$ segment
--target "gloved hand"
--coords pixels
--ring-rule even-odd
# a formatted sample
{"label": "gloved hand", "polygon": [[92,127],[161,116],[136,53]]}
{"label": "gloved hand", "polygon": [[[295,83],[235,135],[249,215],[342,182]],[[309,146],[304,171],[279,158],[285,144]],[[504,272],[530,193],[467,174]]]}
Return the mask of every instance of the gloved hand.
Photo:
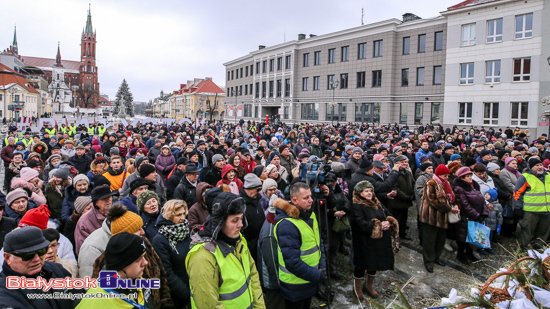
{"label": "gloved hand", "polygon": [[500,234],[502,225],[498,224],[497,225],[497,231],[496,229],[497,234]]}
{"label": "gloved hand", "polygon": [[321,269],[320,271],[320,275],[319,284],[322,284],[326,282],[328,277],[326,269]]}
{"label": "gloved hand", "polygon": [[521,209],[514,209],[514,217],[518,219],[523,219],[524,213],[525,212]]}
{"label": "gloved hand", "polygon": [[270,199],[269,202],[268,206],[269,205],[271,207],[276,199],[278,198],[277,194],[273,194]]}

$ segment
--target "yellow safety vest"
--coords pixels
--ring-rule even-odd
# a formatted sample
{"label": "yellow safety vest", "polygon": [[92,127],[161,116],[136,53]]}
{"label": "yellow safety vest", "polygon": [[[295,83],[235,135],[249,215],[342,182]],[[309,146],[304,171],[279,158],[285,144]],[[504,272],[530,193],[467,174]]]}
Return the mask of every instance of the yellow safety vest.
{"label": "yellow safety vest", "polygon": [[[319,268],[319,263],[321,258],[320,243],[320,235],[315,213],[311,213],[311,217],[313,220],[313,228],[311,228],[303,219],[285,218],[275,224],[274,233],[278,243],[277,231],[277,227],[283,220],[287,220],[291,222],[299,229],[301,237],[300,257],[303,262],[310,267]],[[279,275],[279,280],[289,285],[296,285],[297,289],[302,284],[309,283],[309,282],[296,276],[286,269],[284,260],[280,246],[278,244]]]}
{"label": "yellow safety vest", "polygon": [[25,148],[27,148],[31,141],[29,140],[23,139],[21,140],[22,142],[25,146]]}
{"label": "yellow safety vest", "polygon": [[75,135],[76,133],[76,128],[77,130],[76,126],[72,125],[74,126],[70,126],[69,128],[70,132],[70,134]]}
{"label": "yellow safety vest", "polygon": [[525,192],[523,198],[523,210],[530,212],[550,212],[550,174],[546,173],[544,185],[535,175],[528,173],[521,174],[526,178],[526,180],[530,187],[530,190]]}
{"label": "yellow safety vest", "polygon": [[60,129],[63,134],[67,133],[67,127],[62,126],[61,128],[60,126]]}
{"label": "yellow safety vest", "polygon": [[49,137],[54,136],[55,136],[56,132],[55,128],[50,129],[46,128],[45,131],[46,132],[51,136]]}
{"label": "yellow safety vest", "polygon": [[88,127],[87,130],[89,135],[91,136],[95,134],[95,127]]}
{"label": "yellow safety vest", "polygon": [[103,127],[98,127],[98,133],[100,137],[104,135],[103,134],[108,130],[104,127],[102,128]]}
{"label": "yellow safety vest", "polygon": [[[250,261],[247,243],[244,237],[241,235],[242,246],[241,261],[232,253],[225,257],[217,245],[214,253],[204,248],[213,255],[217,262],[221,284],[218,291],[219,296],[218,300],[223,304],[225,308],[253,308],[254,295],[251,284]],[[188,253],[185,261],[187,269],[189,269],[189,261],[193,254],[197,252],[200,248],[204,247],[205,243],[201,243],[194,246]],[[191,295],[191,302],[192,308],[197,308],[194,301],[193,292],[193,285],[190,281]]]}

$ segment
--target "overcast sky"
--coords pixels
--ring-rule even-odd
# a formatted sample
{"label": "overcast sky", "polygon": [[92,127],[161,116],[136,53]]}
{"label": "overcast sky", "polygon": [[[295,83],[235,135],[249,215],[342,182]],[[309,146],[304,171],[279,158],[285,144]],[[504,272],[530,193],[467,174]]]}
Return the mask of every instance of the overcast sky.
{"label": "overcast sky", "polygon": [[[298,33],[321,35],[361,25],[361,8],[365,9],[364,24],[372,23],[392,18],[400,18],[403,13],[410,12],[424,18],[435,17],[446,8],[462,1],[456,0],[386,0],[382,1],[364,0],[318,1],[282,0],[275,1],[253,0],[223,1],[219,0],[202,1],[164,0],[157,1],[128,0],[91,0],[92,25],[97,30],[97,61],[101,93],[114,97],[122,79],[126,79],[136,101],[147,101],[159,95],[161,88],[166,93],[179,89],[179,84],[197,77],[211,77],[219,86],[224,86],[225,71],[223,63],[245,55],[257,49],[258,45],[270,46],[296,39]],[[0,13],[0,50],[7,48],[13,40],[13,27],[17,23],[17,36],[20,55],[55,58],[58,40],[61,45],[62,59],[80,61],[80,37],[85,25],[89,1],[85,0],[30,0],[26,1],[2,1]]]}

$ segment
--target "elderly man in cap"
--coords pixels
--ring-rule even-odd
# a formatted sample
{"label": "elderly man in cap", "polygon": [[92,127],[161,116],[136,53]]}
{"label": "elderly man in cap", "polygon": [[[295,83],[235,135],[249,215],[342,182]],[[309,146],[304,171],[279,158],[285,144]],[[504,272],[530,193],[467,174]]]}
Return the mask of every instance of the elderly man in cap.
{"label": "elderly man in cap", "polygon": [[244,178],[244,184],[240,194],[245,202],[246,206],[245,216],[248,222],[248,227],[241,232],[247,241],[249,250],[254,260],[257,261],[257,249],[258,239],[265,217],[264,210],[260,204],[261,195],[260,194],[262,187],[262,182],[256,174],[251,173],[246,175]]}
{"label": "elderly man in cap", "polygon": [[[118,191],[111,191],[109,187],[104,185],[96,187],[92,190],[91,194],[93,206],[91,210],[82,215],[76,226],[75,233],[75,251],[78,255],[81,246],[87,237],[96,230],[100,228],[104,221],[107,213],[112,204],[113,196],[118,195]],[[79,175],[76,177],[83,176],[84,175]]]}
{"label": "elderly man in cap", "polygon": [[91,162],[93,161],[92,158],[87,155],[86,154],[85,147],[82,145],[78,145],[76,148],[74,156],[70,157],[68,161],[73,164],[73,166],[77,169],[80,174],[84,174],[86,175],[90,169]]}
{"label": "elderly man in cap", "polygon": [[178,185],[175,190],[173,199],[180,199],[185,201],[188,205],[192,205],[196,203],[196,187],[198,183],[199,174],[201,170],[193,163],[191,163],[186,166],[185,173],[185,177],[183,177]]}
{"label": "elderly man in cap", "polygon": [[221,173],[222,175],[222,168],[225,164],[225,160],[223,156],[219,154],[215,154],[212,158],[212,166],[208,171],[206,174],[205,178],[205,182],[213,186],[215,186],[222,178]]}
{"label": "elderly man in cap", "polygon": [[539,249],[545,247],[545,243],[550,233],[550,213],[549,209],[550,203],[550,174],[545,170],[541,160],[537,158],[532,158],[528,161],[529,167],[518,179],[515,185],[514,192],[514,214],[517,219],[520,219],[519,223],[521,227],[520,242],[521,247],[523,250],[532,248]]}
{"label": "elderly man in cap", "polygon": [[[61,264],[45,261],[45,256],[49,249],[50,242],[45,239],[40,229],[36,227],[31,226],[15,230],[7,234],[4,243],[4,262],[2,266],[2,273],[0,276],[0,307],[5,308],[73,308],[78,304],[79,300],[72,301],[69,299],[53,299],[53,293],[61,291],[56,289],[51,289],[45,292],[40,288],[32,289],[28,288],[14,289],[8,289],[6,282],[8,276],[23,277],[35,277],[39,275],[46,280],[57,278],[61,278],[71,277],[71,275]],[[52,298],[43,298],[29,299],[27,294],[51,294]],[[70,291],[76,293],[82,293],[85,291],[77,288]]]}

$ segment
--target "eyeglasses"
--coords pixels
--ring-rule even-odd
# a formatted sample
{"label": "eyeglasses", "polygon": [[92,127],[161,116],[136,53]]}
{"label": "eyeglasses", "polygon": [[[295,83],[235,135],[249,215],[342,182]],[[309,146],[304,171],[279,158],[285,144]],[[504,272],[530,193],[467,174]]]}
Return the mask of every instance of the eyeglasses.
{"label": "eyeglasses", "polygon": [[260,188],[259,186],[256,190],[259,192],[262,190],[261,186]]}
{"label": "eyeglasses", "polygon": [[22,261],[29,261],[34,258],[37,253],[40,256],[42,256],[46,254],[49,249],[49,246],[46,247],[32,252],[25,253],[13,252],[11,254],[18,257],[22,259]]}

